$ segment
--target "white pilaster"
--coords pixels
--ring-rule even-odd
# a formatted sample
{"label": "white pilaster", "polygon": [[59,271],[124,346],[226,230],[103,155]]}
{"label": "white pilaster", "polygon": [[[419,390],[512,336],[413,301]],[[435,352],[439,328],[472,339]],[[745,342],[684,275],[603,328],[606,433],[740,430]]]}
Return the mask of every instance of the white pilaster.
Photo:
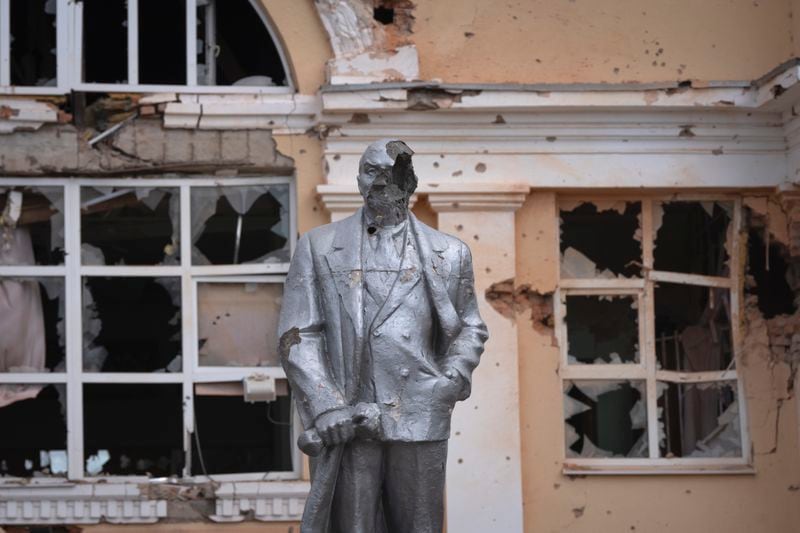
{"label": "white pilaster", "polygon": [[453,416],[447,468],[447,530],[460,533],[523,532],[520,429],[518,348],[516,327],[513,321],[500,315],[485,300],[484,293],[492,283],[515,277],[515,212],[522,204],[529,189],[527,185],[496,183],[483,185],[474,184],[458,189],[454,186],[429,192],[429,203],[438,214],[439,230],[459,237],[468,244],[472,252],[475,276],[475,286],[481,314],[488,327],[490,337],[480,364],[473,376],[472,396],[465,402],[457,404]]}

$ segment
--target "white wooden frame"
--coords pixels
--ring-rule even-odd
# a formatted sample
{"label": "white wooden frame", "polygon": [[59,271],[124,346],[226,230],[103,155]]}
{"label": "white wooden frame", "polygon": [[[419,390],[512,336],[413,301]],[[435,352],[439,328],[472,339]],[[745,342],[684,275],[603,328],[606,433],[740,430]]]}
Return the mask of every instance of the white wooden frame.
{"label": "white wooden frame", "polygon": [[[0,383],[67,384],[67,441],[68,473],[61,483],[68,484],[74,481],[143,482],[150,478],[143,476],[87,476],[84,471],[83,416],[83,383],[165,383],[181,384],[183,393],[184,447],[186,459],[181,480],[186,483],[208,481],[208,476],[191,476],[191,441],[194,424],[193,400],[195,383],[208,382],[238,382],[255,372],[282,379],[286,376],[280,367],[199,367],[197,357],[196,283],[200,281],[282,283],[290,263],[274,263],[239,265],[214,265],[192,266],[191,209],[191,189],[200,187],[264,185],[289,185],[289,252],[295,249],[297,232],[296,215],[296,188],[293,178],[284,177],[222,178],[199,177],[167,179],[136,179],[0,178],[0,186],[63,187],[65,224],[65,264],[53,266],[0,266],[0,276],[44,277],[49,276],[63,277],[65,282],[65,351],[66,373],[0,373]],[[83,372],[82,282],[84,276],[133,277],[142,276],[177,277],[181,278],[182,372],[158,373],[115,373]],[[81,266],[80,186],[149,187],[173,187],[180,193],[180,265],[156,266]],[[292,471],[212,475],[213,481],[276,481],[301,479],[303,461],[299,452],[293,444]],[[57,476],[42,478],[0,477],[0,486],[26,483],[51,485],[60,481]],[[300,427],[297,413],[292,408],[292,444]]]}
{"label": "white wooden frame", "polygon": [[172,85],[139,84],[138,79],[138,0],[127,0],[128,80],[125,84],[84,82],[82,73],[83,55],[83,3],[75,0],[57,0],[56,28],[57,32],[57,85],[45,87],[10,86],[10,28],[9,24],[10,0],[0,0],[0,94],[24,94],[28,95],[65,94],[72,90],[92,92],[174,92],[204,94],[290,94],[295,92],[292,70],[277,33],[263,5],[257,0],[249,0],[268,32],[278,52],[286,77],[286,85],[269,87],[197,85],[197,0],[186,0],[186,85]]}
{"label": "white wooden frame", "polygon": [[[748,430],[746,400],[743,381],[737,370],[740,366],[742,346],[739,313],[741,298],[741,274],[739,265],[741,216],[741,199],[736,195],[673,194],[612,197],[620,201],[641,202],[642,278],[580,279],[562,278],[559,267],[559,281],[554,300],[556,333],[560,349],[559,375],[562,383],[575,380],[627,380],[644,381],[646,388],[648,458],[564,458],[563,472],[567,474],[608,474],[699,473],[730,474],[753,473],[752,452]],[[735,368],[721,371],[691,373],[657,369],[656,365],[654,287],[656,282],[680,283],[699,286],[727,288],[730,292],[732,338]],[[658,381],[676,383],[737,382],[735,387],[740,419],[742,456],[730,458],[671,458],[659,457],[657,386]],[[726,277],[703,276],[653,270],[653,204],[670,201],[727,201],[733,204],[733,214],[728,233],[727,249],[729,255],[730,275]],[[570,295],[625,295],[636,294],[639,298],[639,344],[641,361],[637,364],[569,364],[565,308],[566,297]],[[592,202],[587,196],[561,195],[558,203],[579,201]],[[560,238],[556,245],[556,253],[560,258]],[[567,444],[565,438],[563,448],[566,455]]]}

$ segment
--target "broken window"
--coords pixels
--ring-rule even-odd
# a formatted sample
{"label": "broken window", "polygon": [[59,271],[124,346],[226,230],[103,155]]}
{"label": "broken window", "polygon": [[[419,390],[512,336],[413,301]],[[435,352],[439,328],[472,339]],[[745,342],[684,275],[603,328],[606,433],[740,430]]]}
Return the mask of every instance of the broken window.
{"label": "broken window", "polygon": [[690,469],[713,458],[713,466],[746,468],[750,459],[742,428],[744,422],[741,389],[736,366],[738,329],[736,306],[740,272],[730,269],[731,250],[736,248],[739,234],[733,221],[740,220],[741,202],[737,199],[699,200],[647,198],[638,201],[606,199],[601,202],[566,200],[560,206],[562,259],[556,317],[557,337],[560,341],[561,363],[559,370],[564,386],[567,471],[582,472],[633,467],[625,458],[647,458],[647,464]]}
{"label": "broken window", "polygon": [[198,316],[198,343],[199,362],[201,366],[279,366],[277,329],[283,291],[281,283],[218,283],[201,282],[197,288]]}
{"label": "broken window", "polygon": [[566,313],[565,319],[567,332],[568,356],[570,363],[600,364],[605,363],[634,363],[639,361],[639,338],[638,299],[637,295],[566,295]]}
{"label": "broken window", "polygon": [[0,265],[53,265],[64,264],[64,204],[63,189],[56,187],[0,187]]}
{"label": "broken window", "polygon": [[22,278],[0,277],[0,372],[22,373],[41,372],[64,372],[65,344],[64,328],[65,308],[65,290],[63,278]]}
{"label": "broken window", "polygon": [[179,189],[162,187],[81,187],[81,256],[83,265],[135,265],[180,264],[179,248]]}
{"label": "broken window", "polygon": [[4,428],[3,436],[0,440],[0,477],[10,476],[19,477],[66,476],[67,470],[66,392],[64,384],[0,384],[0,427]]}
{"label": "broken window", "polygon": [[653,226],[655,233],[653,257],[655,270],[714,276],[727,276],[729,271],[728,243],[731,237],[729,233],[732,223],[732,213],[733,207],[731,202],[698,201],[694,202],[680,201],[653,203]]}
{"label": "broken window", "polygon": [[292,470],[291,407],[291,398],[287,395],[279,397],[273,402],[261,403],[246,403],[240,395],[208,395],[197,392],[194,399],[195,421],[195,430],[192,441],[192,475],[208,475],[253,472],[279,472]]}
{"label": "broken window", "polygon": [[197,55],[197,85],[272,86],[287,85],[286,76],[279,52],[266,26],[259,9],[249,0],[197,0],[198,40]]}
{"label": "broken window", "polygon": [[289,188],[284,185],[197,187],[192,189],[192,216],[193,264],[200,265],[238,264],[268,262],[289,262],[289,225],[288,214]]}
{"label": "broken window", "polygon": [[654,289],[656,349],[657,359],[660,367],[666,370],[693,372],[724,370],[731,368],[734,364],[731,324],[731,305],[729,291],[725,289],[693,285],[662,283],[658,283]]}
{"label": "broken window", "polygon": [[9,0],[10,64],[10,77],[11,85],[20,86],[57,86],[56,55],[57,51],[56,34],[56,22],[57,0]]}
{"label": "broken window", "polygon": [[124,83],[128,82],[128,13],[126,0],[81,0],[83,17],[82,24],[82,65],[83,81],[93,83]]}
{"label": "broken window", "polygon": [[646,409],[644,405],[645,391],[644,382],[627,381],[583,380],[565,382],[564,405],[564,414],[567,444],[567,456],[572,457],[599,458],[606,457],[646,457],[648,450]]}
{"label": "broken window", "polygon": [[561,278],[611,278],[641,276],[642,254],[640,221],[641,217],[641,204],[637,202],[613,201],[601,202],[572,202],[562,203],[560,213]]}
{"label": "broken window", "polygon": [[708,382],[706,383],[660,383],[658,404],[661,415],[659,422],[659,443],[662,457],[738,457],[742,455],[740,419],[735,382]]}
{"label": "broken window", "polygon": [[[0,425],[15,429],[0,439],[0,477],[65,476],[71,480],[110,476],[187,477],[222,474],[252,479],[254,473],[266,480],[299,479],[301,465],[293,441],[296,420],[277,355],[277,318],[295,230],[290,177],[238,177],[227,186],[226,178],[184,177],[157,180],[128,178],[99,180],[78,178],[48,179],[45,186],[23,187],[19,179],[0,178],[0,313],[0,383]],[[68,423],[71,436],[68,463],[65,436]],[[82,411],[83,416],[63,416]]]}
{"label": "broken window", "polygon": [[84,370],[95,372],[179,372],[181,368],[181,303],[180,278],[116,277],[92,277],[84,279],[83,301],[84,317],[83,323],[84,333]]}
{"label": "broken window", "polygon": [[90,383],[84,385],[84,450],[85,472],[86,476],[115,475],[145,475],[153,477],[178,476],[182,474],[185,459],[182,427],[183,423],[182,388],[181,384],[100,384]]}

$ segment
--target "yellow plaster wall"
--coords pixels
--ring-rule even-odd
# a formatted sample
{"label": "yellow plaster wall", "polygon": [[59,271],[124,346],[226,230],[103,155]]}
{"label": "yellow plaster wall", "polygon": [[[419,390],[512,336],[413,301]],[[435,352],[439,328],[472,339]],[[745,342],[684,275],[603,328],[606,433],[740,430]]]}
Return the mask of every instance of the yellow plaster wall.
{"label": "yellow plaster wall", "polygon": [[312,0],[260,0],[273,23],[273,27],[276,31],[293,73],[293,78],[300,93],[313,95],[321,85],[325,83],[325,62],[333,56],[327,35],[318,16]]}
{"label": "yellow plaster wall", "polygon": [[277,148],[280,153],[293,159],[295,165],[297,192],[298,233],[302,234],[314,227],[330,222],[330,218],[319,199],[316,192],[316,187],[324,182],[322,162],[322,145],[319,139],[302,134],[300,135],[275,135]]}
{"label": "yellow plaster wall", "polygon": [[[570,479],[561,474],[564,440],[560,382],[556,374],[558,367],[558,351],[550,334],[537,332],[531,326],[527,315],[517,317],[520,367],[521,426],[525,531],[533,533],[568,532],[655,532],[678,531],[685,533],[792,533],[800,528],[800,455],[798,444],[796,401],[783,402],[778,423],[778,439],[775,434],[778,399],[785,395],[788,371],[785,365],[779,364],[771,368],[767,359],[755,353],[761,340],[757,331],[744,340],[748,356],[740,367],[746,389],[751,435],[755,452],[756,475],[654,476],[591,476]],[[532,194],[517,213],[517,284],[531,283],[532,289],[545,293],[554,290],[557,282],[557,253],[556,194],[548,192]]]}
{"label": "yellow plaster wall", "polygon": [[652,82],[678,80],[753,80],[800,52],[800,39],[792,40],[799,22],[792,19],[792,9],[800,20],[800,1],[792,0],[463,0],[456,2],[436,0],[416,0],[413,40],[420,54],[421,79],[441,79],[447,82],[582,83]]}

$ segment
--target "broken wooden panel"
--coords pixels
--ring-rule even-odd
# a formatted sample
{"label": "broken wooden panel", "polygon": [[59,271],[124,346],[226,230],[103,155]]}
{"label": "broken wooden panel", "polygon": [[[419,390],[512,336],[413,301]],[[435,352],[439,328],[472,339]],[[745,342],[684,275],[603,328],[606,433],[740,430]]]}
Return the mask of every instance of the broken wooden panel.
{"label": "broken wooden panel", "polygon": [[567,330],[568,360],[571,364],[637,363],[640,359],[639,338],[638,299],[637,295],[567,295],[566,300],[566,311],[565,322]]}
{"label": "broken wooden panel", "polygon": [[63,187],[0,187],[0,265],[57,265],[64,263],[64,200]]}
{"label": "broken wooden panel", "polygon": [[96,384],[88,383],[83,385],[84,427],[84,450],[85,472],[87,476],[114,475],[146,475],[154,477],[180,476],[184,465],[182,389],[181,384]]}
{"label": "broken wooden panel", "polygon": [[291,397],[287,396],[278,397],[274,402],[262,403],[246,403],[241,396],[212,396],[196,395],[194,401],[195,431],[192,437],[192,475],[203,475],[255,472],[271,472],[292,471],[292,456]]}
{"label": "broken wooden panel", "polygon": [[566,436],[566,457],[596,458],[611,457],[648,457],[648,448],[645,382],[624,380],[576,380],[564,382],[564,413]]}
{"label": "broken wooden panel", "polygon": [[199,359],[200,366],[279,366],[277,327],[283,292],[282,283],[222,283],[200,282],[197,287]]}
{"label": "broken wooden panel", "polygon": [[182,369],[181,354],[181,282],[179,277],[161,278],[139,277],[86,277],[83,281],[83,367],[86,372],[178,372]]}
{"label": "broken wooden panel", "polygon": [[198,85],[275,86],[287,86],[287,79],[279,51],[255,6],[251,0],[203,0],[197,2],[198,39],[197,80]]}
{"label": "broken wooden panel", "polygon": [[728,289],[669,283],[657,283],[654,292],[655,318],[655,343],[657,360],[663,370],[694,372],[724,370],[735,366],[733,350],[730,293]]}
{"label": "broken wooden panel", "polygon": [[17,86],[57,86],[56,27],[56,18],[57,4],[56,0],[9,0],[10,63],[10,74],[11,84]]}
{"label": "broken wooden panel", "polygon": [[63,278],[8,278],[0,278],[0,372],[65,372],[65,367],[65,286]]}
{"label": "broken wooden panel", "polygon": [[641,203],[610,200],[602,202],[561,202],[560,225],[561,277],[566,278],[611,278],[640,276],[642,263],[641,228]]}
{"label": "broken wooden panel", "polygon": [[698,201],[694,202],[680,201],[653,203],[653,218],[654,244],[653,257],[655,270],[723,277],[730,274],[728,244],[731,238],[733,202]]}
{"label": "broken wooden panel", "polygon": [[128,83],[128,70],[127,3],[123,0],[82,0],[83,19],[82,24],[82,78],[84,82],[95,83]]}
{"label": "broken wooden panel", "polygon": [[194,265],[259,263],[266,262],[288,262],[290,253],[289,246],[289,184],[274,185],[207,187],[193,187],[191,193],[191,215],[193,248],[192,261]]}
{"label": "broken wooden panel", "polygon": [[180,221],[179,208],[180,202],[178,189],[165,187],[91,187],[83,186],[81,190],[81,257],[83,265],[174,265],[180,263],[179,248]]}
{"label": "broken wooden panel", "polygon": [[[4,428],[0,440],[0,478],[5,476],[24,477],[67,476],[67,454],[66,391],[64,385],[54,384],[0,384],[0,427]],[[9,396],[21,398],[9,404],[3,400]]]}
{"label": "broken wooden panel", "polygon": [[138,0],[138,33],[139,84],[183,85],[187,84],[186,73],[187,66],[186,57],[186,0]]}
{"label": "broken wooden panel", "polygon": [[742,452],[740,419],[736,388],[736,382],[694,383],[659,383],[660,394],[658,402],[660,416],[659,422],[660,456],[665,457],[742,457]]}

